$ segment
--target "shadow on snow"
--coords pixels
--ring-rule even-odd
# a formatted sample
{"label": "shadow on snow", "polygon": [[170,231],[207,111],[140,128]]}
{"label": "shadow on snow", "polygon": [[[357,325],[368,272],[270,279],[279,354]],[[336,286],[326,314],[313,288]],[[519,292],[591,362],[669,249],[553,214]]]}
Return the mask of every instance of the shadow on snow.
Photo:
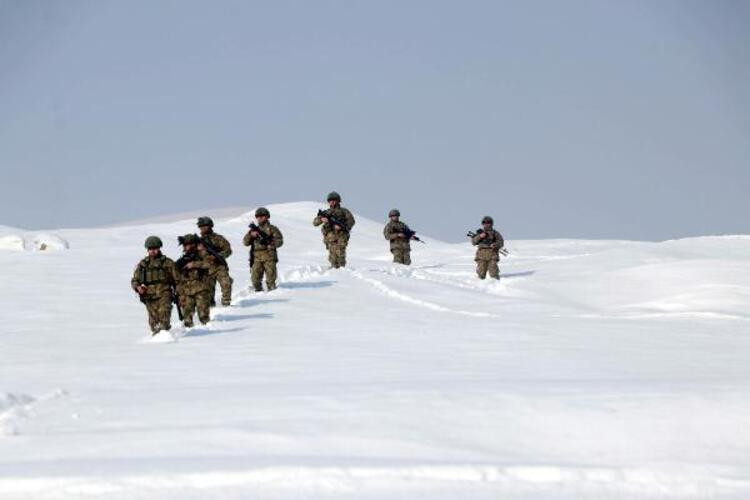
{"label": "shadow on snow", "polygon": [[289,302],[289,299],[278,298],[266,299],[259,298],[253,297],[247,297],[237,302],[236,305],[238,307],[249,307],[260,304],[276,303],[280,303]]}
{"label": "shadow on snow", "polygon": [[238,328],[216,329],[212,329],[204,327],[194,327],[194,328],[184,333],[183,337],[192,337],[212,335],[226,333],[234,332],[243,330],[243,328]]}
{"label": "shadow on snow", "polygon": [[263,319],[272,318],[274,314],[266,313],[256,313],[258,314],[236,315],[227,315],[223,314],[217,315],[211,319],[214,321],[227,322],[247,320],[254,319]]}
{"label": "shadow on snow", "polygon": [[512,273],[501,273],[500,275],[501,279],[503,278],[520,277],[529,276],[535,274],[536,272],[535,270],[532,270],[528,271],[523,271]]}
{"label": "shadow on snow", "polygon": [[327,280],[326,281],[304,282],[284,282],[279,285],[280,288],[293,289],[311,289],[324,288],[329,287],[336,283],[335,281]]}

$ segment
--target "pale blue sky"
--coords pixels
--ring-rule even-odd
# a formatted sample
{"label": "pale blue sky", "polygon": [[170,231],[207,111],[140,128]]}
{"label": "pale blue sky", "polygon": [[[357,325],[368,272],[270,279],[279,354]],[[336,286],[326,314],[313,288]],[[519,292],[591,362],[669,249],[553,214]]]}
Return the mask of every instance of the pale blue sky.
{"label": "pale blue sky", "polygon": [[388,208],[400,207],[407,223],[424,233],[456,242],[486,214],[493,214],[508,239],[561,237],[659,239],[705,234],[750,233],[750,1],[320,1],[0,1],[0,224],[28,227],[90,226],[191,209],[321,199],[331,188],[342,192],[346,206],[368,217],[385,221]]}

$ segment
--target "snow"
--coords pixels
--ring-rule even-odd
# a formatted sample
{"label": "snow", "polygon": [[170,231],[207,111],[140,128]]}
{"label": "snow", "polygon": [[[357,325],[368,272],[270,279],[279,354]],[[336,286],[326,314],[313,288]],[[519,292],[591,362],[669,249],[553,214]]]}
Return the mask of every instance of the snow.
{"label": "snow", "polygon": [[40,233],[33,236],[32,240],[33,248],[38,251],[56,251],[69,249],[69,243],[63,238],[55,234],[47,233]]}
{"label": "snow", "polygon": [[43,232],[41,233],[31,233],[20,230],[16,230],[6,226],[0,226],[0,251],[4,251],[8,250],[15,251],[31,250],[38,251],[56,251],[69,249],[69,243],[62,237],[56,234]]}
{"label": "snow", "polygon": [[469,244],[447,244],[426,237],[427,245],[414,245],[412,268],[391,265],[381,223],[358,218],[350,246],[349,269],[329,271],[319,230],[310,224],[319,204],[304,202],[271,206],[272,221],[284,231],[279,290],[261,294],[247,292],[247,254],[241,244],[251,209],[214,217],[217,231],[229,237],[235,252],[229,261],[235,281],[233,307],[214,310],[212,324],[150,339],[143,307],[128,287],[133,268],[144,253],[143,240],[152,233],[163,237],[166,255],[178,256],[177,235],[195,231],[194,220],[161,219],[132,226],[51,231],[71,246],[67,252],[1,252],[3,318],[0,334],[0,495],[1,499],[406,498],[512,498],[535,499],[624,498],[748,498],[750,491],[750,242],[749,236],[719,236],[660,242],[550,240],[509,242],[510,257],[501,261],[501,282],[481,282],[473,276],[473,250]]}
{"label": "snow", "polygon": [[23,237],[16,235],[9,235],[0,237],[0,251],[5,250],[23,251],[25,248],[25,243]]}

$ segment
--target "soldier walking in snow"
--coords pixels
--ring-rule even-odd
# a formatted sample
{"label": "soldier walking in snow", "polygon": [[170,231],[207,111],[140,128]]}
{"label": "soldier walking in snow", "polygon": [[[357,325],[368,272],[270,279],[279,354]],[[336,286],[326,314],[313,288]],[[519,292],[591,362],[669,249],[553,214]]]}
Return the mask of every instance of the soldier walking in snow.
{"label": "soldier walking in snow", "polygon": [[410,241],[417,238],[415,233],[404,223],[400,221],[400,212],[396,209],[392,209],[388,215],[390,220],[384,228],[383,232],[385,239],[390,241],[390,250],[393,255],[393,262],[407,265],[411,265],[410,251],[411,253]]}
{"label": "soldier walking in snow", "polygon": [[210,319],[210,293],[209,273],[211,265],[207,259],[207,254],[198,251],[199,237],[194,234],[188,234],[177,239],[183,247],[184,254],[174,263],[178,273],[178,279],[176,289],[179,301],[178,306],[181,310],[183,317],[183,324],[187,329],[194,325],[193,319],[196,309],[201,323],[206,324]]}
{"label": "soldier walking in snow", "polygon": [[270,214],[268,209],[260,206],[255,213],[257,224],[251,224],[249,230],[243,239],[243,244],[250,247],[250,257],[251,279],[255,292],[262,292],[262,281],[265,274],[267,290],[270,291],[276,289],[278,255],[276,250],[283,245],[283,235],[277,227],[269,222]]}
{"label": "soldier walking in snow", "polygon": [[499,254],[504,245],[504,241],[502,235],[493,228],[493,219],[489,216],[485,216],[482,220],[482,228],[475,233],[470,233],[472,240],[472,244],[477,247],[475,259],[477,266],[477,274],[480,279],[485,279],[488,272],[491,278],[499,279]]}
{"label": "soldier walking in snow", "polygon": [[327,198],[329,209],[324,211],[319,210],[318,214],[313,221],[313,225],[317,227],[322,225],[321,230],[324,238],[324,242],[329,253],[329,262],[334,269],[346,266],[346,252],[351,230],[355,224],[355,220],[351,212],[347,209],[341,206],[341,196],[336,192],[331,192]]}
{"label": "soldier walking in snow", "polygon": [[131,287],[139,295],[147,310],[149,323],[153,336],[163,330],[169,331],[171,327],[171,314],[174,289],[178,278],[175,263],[161,253],[162,241],[158,236],[149,236],[145,241],[145,245],[148,255],[137,264],[131,280]]}
{"label": "soldier walking in snow", "polygon": [[221,235],[213,231],[214,224],[211,218],[206,216],[198,218],[197,225],[200,232],[200,242],[209,254],[207,259],[210,265],[208,276],[210,302],[211,306],[215,306],[215,292],[217,280],[220,286],[222,298],[220,303],[225,307],[231,305],[231,297],[233,280],[229,274],[226,260],[232,253],[231,246],[228,240]]}

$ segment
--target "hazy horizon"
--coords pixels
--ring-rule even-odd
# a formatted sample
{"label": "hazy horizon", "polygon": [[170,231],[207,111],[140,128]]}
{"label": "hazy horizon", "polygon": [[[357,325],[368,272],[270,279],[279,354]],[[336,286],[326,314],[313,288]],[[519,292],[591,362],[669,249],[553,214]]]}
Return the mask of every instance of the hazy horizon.
{"label": "hazy horizon", "polygon": [[0,1],[0,224],[29,229],[102,226],[190,211],[324,199],[330,189],[341,192],[345,206],[373,220],[385,220],[388,210],[397,206],[414,229],[443,240],[457,241],[487,213],[509,239],[563,238],[661,240],[700,235],[750,234],[750,1],[680,1],[380,2],[107,1]]}

